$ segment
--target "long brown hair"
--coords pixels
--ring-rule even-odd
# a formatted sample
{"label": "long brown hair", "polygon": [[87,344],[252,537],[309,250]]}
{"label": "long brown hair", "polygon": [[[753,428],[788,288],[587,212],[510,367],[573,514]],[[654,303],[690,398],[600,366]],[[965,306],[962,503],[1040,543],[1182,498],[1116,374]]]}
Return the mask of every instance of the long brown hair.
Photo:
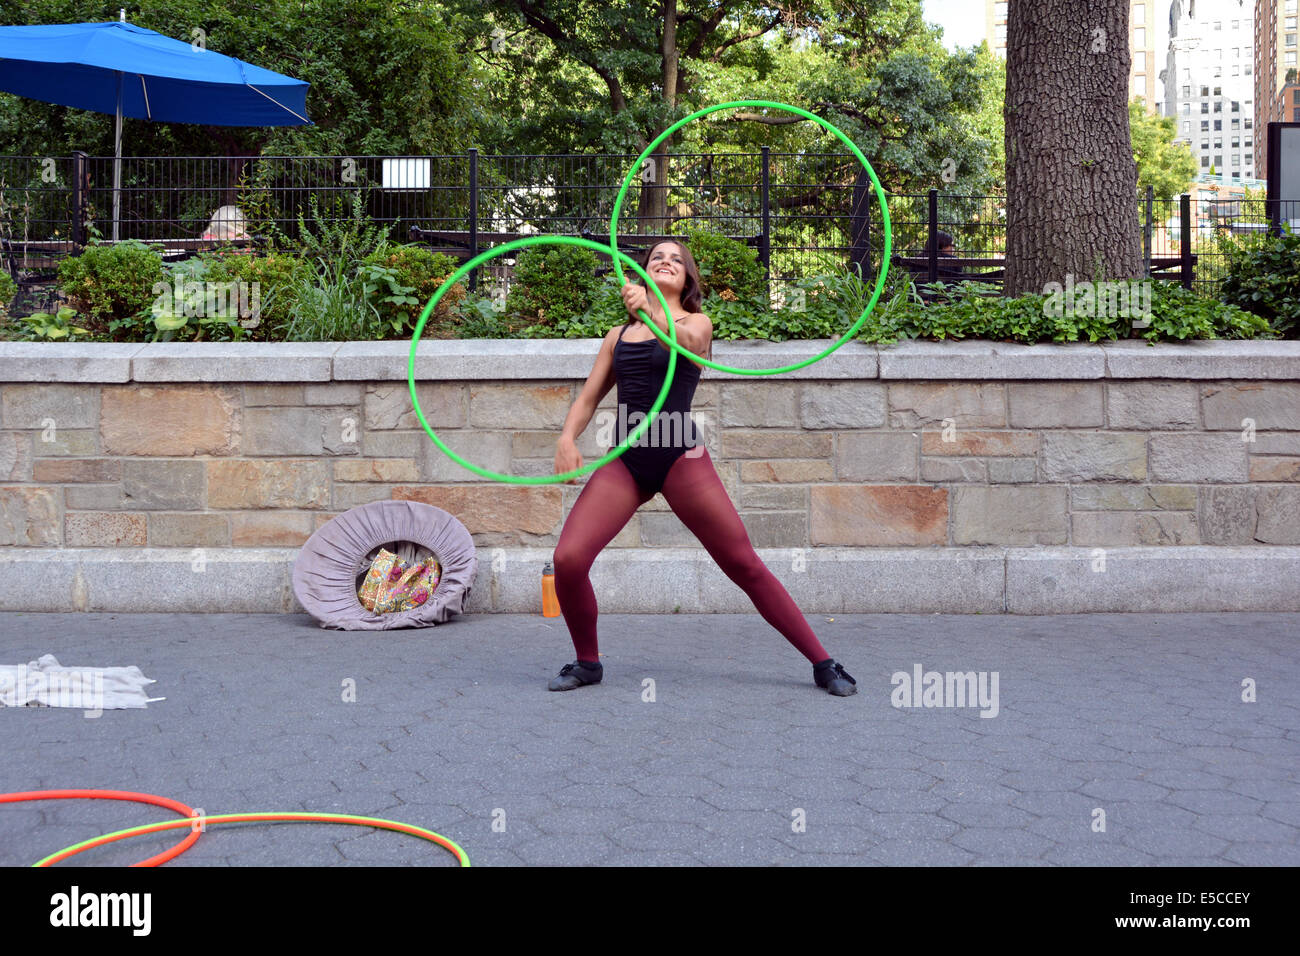
{"label": "long brown hair", "polygon": [[[668,239],[656,243],[647,250],[641,263],[643,269],[648,270],[650,258],[659,245],[671,243],[677,245],[682,251],[685,267],[685,280],[680,299],[683,307],[690,313],[698,313],[702,305],[701,281],[696,263],[688,247],[679,239]],[[650,296],[648,286],[643,279],[641,283]]]}

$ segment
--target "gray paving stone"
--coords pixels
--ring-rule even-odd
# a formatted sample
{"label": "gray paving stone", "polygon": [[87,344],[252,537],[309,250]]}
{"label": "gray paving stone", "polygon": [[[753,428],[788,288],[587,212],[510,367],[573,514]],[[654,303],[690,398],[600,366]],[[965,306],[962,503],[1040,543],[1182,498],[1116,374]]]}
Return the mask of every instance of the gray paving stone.
{"label": "gray paving stone", "polygon": [[[28,614],[0,613],[0,663],[27,661],[50,651],[69,664],[140,666],[166,701],[93,719],[52,707],[0,711],[0,734],[18,744],[0,765],[0,791],[77,786],[161,792],[213,812],[289,809],[373,814],[429,827],[463,845],[475,865],[821,865],[1210,866],[1296,865],[1300,825],[1295,768],[1300,749],[1300,707],[1271,693],[1249,706],[1237,702],[1239,674],[1276,688],[1297,684],[1296,614],[840,615],[809,620],[860,681],[858,696],[830,699],[808,681],[807,662],[753,614],[676,615],[669,630],[655,614],[600,616],[606,684],[561,695],[544,690],[558,663],[573,654],[563,625],[527,615],[470,614],[437,631],[389,632],[381,637],[324,631],[303,615]],[[240,824],[211,830],[171,866],[457,865],[450,852],[413,837],[352,827]],[[155,808],[89,802],[0,807],[0,865],[24,865],[80,839],[169,816]],[[1000,671],[1000,715],[990,720],[969,709],[895,709],[890,676],[918,661],[927,669]],[[129,865],[176,842],[161,834],[87,854],[86,865]],[[644,675],[656,675],[661,693],[653,706],[639,699]],[[342,678],[357,680],[357,703],[340,700]],[[1095,807],[1107,811],[1107,833],[1090,830]],[[791,829],[796,807],[806,813],[806,832]],[[505,832],[492,830],[496,810],[505,810]]]}

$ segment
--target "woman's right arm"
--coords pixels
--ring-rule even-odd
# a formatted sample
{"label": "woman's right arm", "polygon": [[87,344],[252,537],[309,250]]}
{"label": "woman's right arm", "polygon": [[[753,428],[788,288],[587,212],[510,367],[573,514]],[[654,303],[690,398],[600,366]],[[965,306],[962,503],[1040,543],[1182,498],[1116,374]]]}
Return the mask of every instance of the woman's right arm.
{"label": "woman's right arm", "polygon": [[[578,469],[583,465],[581,454],[577,450],[577,439],[584,432],[591,420],[599,403],[615,384],[613,369],[613,352],[619,326],[615,326],[605,337],[597,356],[591,373],[567,415],[557,446],[555,461],[556,474]],[[567,483],[576,483],[576,479],[570,479]]]}

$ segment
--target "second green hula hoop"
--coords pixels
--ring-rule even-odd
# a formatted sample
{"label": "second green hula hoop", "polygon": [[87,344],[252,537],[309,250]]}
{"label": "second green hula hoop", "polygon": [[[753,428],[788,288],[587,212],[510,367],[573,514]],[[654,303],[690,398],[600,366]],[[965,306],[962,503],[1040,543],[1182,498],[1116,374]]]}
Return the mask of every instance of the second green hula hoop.
{"label": "second green hula hoop", "polygon": [[[614,269],[620,281],[625,281],[619,262],[617,243],[617,220],[629,186],[642,164],[659,145],[685,124],[716,111],[741,107],[776,109],[796,114],[817,123],[835,135],[846,144],[867,172],[874,186],[882,214],[884,241],[881,269],[871,299],[861,316],[837,342],[819,354],[798,363],[770,369],[750,369],[734,368],[688,353],[698,363],[722,372],[741,375],[775,375],[805,367],[827,356],[849,341],[860,328],[879,300],[886,280],[892,247],[890,219],[883,188],[874,170],[857,146],[841,130],[815,114],[794,106],[759,100],[744,100],[720,104],[702,109],[682,119],[667,129],[642,152],[629,171],[616,200],[611,217],[609,251],[615,254],[613,261]],[[674,341],[670,341],[653,322],[645,322],[652,332],[670,345],[674,352],[688,352]],[[655,289],[653,282],[649,281],[650,288]]]}
{"label": "second green hula hoop", "polygon": [[644,434],[661,409],[673,382],[678,351],[674,323],[668,323],[671,337],[667,337],[655,326],[654,331],[672,347],[662,388],[646,416],[621,443],[600,458],[574,470],[549,476],[515,476],[494,472],[469,462],[448,447],[430,427],[422,411],[416,392],[414,369],[417,347],[424,327],[437,303],[447,291],[472,270],[488,260],[514,250],[541,244],[577,245],[612,257],[616,270],[619,259],[624,260],[642,277],[658,299],[666,316],[672,314],[663,295],[640,265],[628,255],[606,245],[582,238],[566,236],[532,236],[496,246],[472,258],[452,274],[436,291],[424,309],[414,330],[408,362],[408,382],[414,409],[424,429],[438,447],[454,461],[473,472],[487,478],[513,484],[545,484],[565,482],[591,472],[617,457]]}

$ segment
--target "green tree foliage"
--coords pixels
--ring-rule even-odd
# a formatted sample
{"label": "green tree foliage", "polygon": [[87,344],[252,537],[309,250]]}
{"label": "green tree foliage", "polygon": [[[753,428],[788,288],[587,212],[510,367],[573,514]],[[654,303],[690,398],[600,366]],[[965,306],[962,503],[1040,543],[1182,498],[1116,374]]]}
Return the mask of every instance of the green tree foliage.
{"label": "green tree foliage", "polygon": [[1130,134],[1134,156],[1137,163],[1139,193],[1145,196],[1146,186],[1152,186],[1155,198],[1168,200],[1187,191],[1195,177],[1197,168],[1193,154],[1185,143],[1174,143],[1177,133],[1177,120],[1173,117],[1148,116],[1140,98],[1129,104],[1130,122]]}
{"label": "green tree foliage", "polygon": [[[163,124],[126,118],[123,128],[124,155],[133,155],[346,154],[454,153],[475,144],[484,102],[482,82],[470,58],[457,52],[458,23],[431,0],[229,0],[157,0],[127,10],[131,23],[189,43],[200,37],[207,48],[312,83],[305,102],[314,126],[253,128]],[[0,93],[0,141],[8,154],[63,155],[77,148],[95,155],[113,155],[113,117]],[[71,0],[0,0],[0,18],[7,25],[109,21],[117,19],[120,3]]]}

